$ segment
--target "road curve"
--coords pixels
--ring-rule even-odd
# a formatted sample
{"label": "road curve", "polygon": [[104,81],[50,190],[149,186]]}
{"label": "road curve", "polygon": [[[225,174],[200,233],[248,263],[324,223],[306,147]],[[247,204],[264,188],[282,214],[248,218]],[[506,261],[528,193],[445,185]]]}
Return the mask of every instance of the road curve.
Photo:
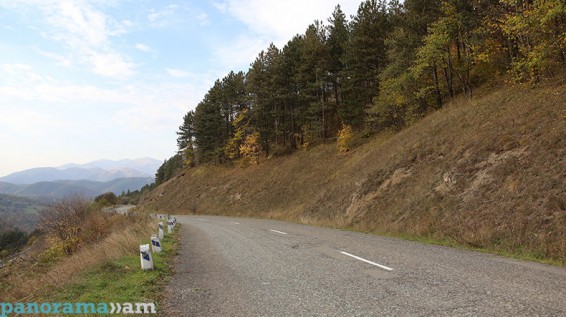
{"label": "road curve", "polygon": [[487,254],[439,246],[429,245],[367,234],[266,220],[205,216],[177,216],[181,229],[181,244],[172,279],[165,291],[162,312],[164,316],[435,316],[566,316],[566,269],[504,258]]}

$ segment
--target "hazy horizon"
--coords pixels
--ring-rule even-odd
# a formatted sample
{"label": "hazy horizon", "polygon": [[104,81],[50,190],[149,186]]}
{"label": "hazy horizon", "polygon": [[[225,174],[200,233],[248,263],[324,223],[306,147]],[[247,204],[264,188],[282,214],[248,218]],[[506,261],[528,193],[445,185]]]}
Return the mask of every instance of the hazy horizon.
{"label": "hazy horizon", "polygon": [[8,176],[12,174],[21,172],[32,169],[48,168],[65,169],[73,167],[66,167],[69,165],[75,165],[79,166],[96,163],[97,162],[105,161],[118,162],[127,160],[130,161],[149,159],[153,161],[157,161],[162,162],[162,161],[154,158],[148,157],[141,157],[139,158],[127,158],[115,160],[111,160],[103,158],[90,161],[82,162],[70,162],[62,164],[50,166],[36,166],[19,170],[14,171],[4,174],[0,174],[0,178]]}

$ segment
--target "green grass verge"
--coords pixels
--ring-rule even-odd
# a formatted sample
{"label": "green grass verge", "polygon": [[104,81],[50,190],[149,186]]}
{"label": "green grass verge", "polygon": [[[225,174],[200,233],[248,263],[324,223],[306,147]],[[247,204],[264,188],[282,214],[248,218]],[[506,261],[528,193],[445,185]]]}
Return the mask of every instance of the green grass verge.
{"label": "green grass verge", "polygon": [[[54,293],[48,295],[49,302],[57,302],[124,303],[155,303],[159,313],[159,303],[161,299],[161,292],[172,274],[172,263],[178,249],[178,232],[179,226],[176,226],[172,234],[167,235],[162,241],[162,253],[152,253],[155,269],[148,271],[141,270],[140,259],[139,255],[126,256],[116,260],[107,262],[80,275],[77,281]],[[149,241],[140,241],[140,245]]]}

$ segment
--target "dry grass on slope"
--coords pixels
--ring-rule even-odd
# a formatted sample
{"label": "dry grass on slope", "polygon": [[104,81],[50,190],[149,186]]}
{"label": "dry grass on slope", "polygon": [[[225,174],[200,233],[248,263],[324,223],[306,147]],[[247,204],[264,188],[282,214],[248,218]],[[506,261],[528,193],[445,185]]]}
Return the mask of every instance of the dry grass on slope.
{"label": "dry grass on slope", "polygon": [[413,127],[404,131],[364,159],[377,162],[380,167],[369,174],[355,194],[349,215],[352,226],[365,230],[433,237],[438,239],[449,238],[470,246],[520,253],[532,253],[539,257],[564,258],[566,250],[566,223],[564,181],[566,140],[564,86],[530,91],[520,91],[516,88],[502,90],[470,103],[462,102],[450,106],[426,118]]}
{"label": "dry grass on slope", "polygon": [[261,164],[244,168],[218,167],[201,167],[191,170],[161,186],[145,199],[144,208],[174,212],[237,215],[274,218],[307,223],[344,227],[385,234],[404,235],[454,241],[464,245],[564,262],[566,258],[566,163],[566,85],[562,83],[535,89],[523,87],[506,87],[470,101],[463,99],[457,100],[397,134],[383,133],[351,152],[343,154],[337,152],[334,145],[324,145],[286,157],[269,159]]}
{"label": "dry grass on slope", "polygon": [[139,243],[142,238],[148,239],[157,222],[146,217],[131,217],[120,215],[108,215],[116,224],[110,233],[98,242],[85,246],[72,255],[54,258],[49,257],[53,244],[46,244],[51,247],[44,250],[37,250],[34,255],[26,257],[0,271],[1,281],[0,297],[7,302],[28,302],[37,301],[49,296],[71,284],[85,271],[107,262],[121,258],[132,254],[137,255],[139,251]]}

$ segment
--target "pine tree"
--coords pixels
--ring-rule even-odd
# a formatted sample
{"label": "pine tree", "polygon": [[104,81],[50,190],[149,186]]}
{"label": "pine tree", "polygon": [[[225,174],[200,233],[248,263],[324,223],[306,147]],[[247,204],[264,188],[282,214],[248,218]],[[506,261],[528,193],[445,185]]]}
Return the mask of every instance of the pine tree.
{"label": "pine tree", "polygon": [[194,136],[194,111],[189,111],[184,115],[183,120],[183,124],[179,127],[179,131],[175,132],[178,136],[177,141],[178,150],[180,151],[187,147],[192,140]]}
{"label": "pine tree", "polygon": [[389,29],[385,4],[376,0],[365,0],[359,7],[357,14],[350,23],[351,35],[347,51],[344,57],[343,84],[343,102],[338,110],[343,122],[354,127],[360,127],[364,122],[365,112],[372,104],[373,98],[379,94],[379,73],[386,65],[386,55],[385,38]]}
{"label": "pine tree", "polygon": [[273,81],[275,97],[275,103],[272,109],[272,113],[274,121],[274,139],[276,154],[287,154],[293,151],[297,148],[297,135],[300,125],[298,118],[302,118],[305,110],[305,104],[301,102],[301,92],[304,88],[299,86],[303,82],[299,78],[299,69],[301,66],[301,52],[304,45],[304,36],[296,35],[282,49],[277,60],[274,65],[273,70]]}
{"label": "pine tree", "polygon": [[304,39],[301,51],[301,61],[298,73],[298,82],[300,102],[304,110],[300,119],[301,125],[301,130],[303,137],[303,143],[315,144],[321,141],[325,141],[329,134],[329,129],[333,130],[332,135],[338,128],[330,124],[336,121],[336,103],[331,101],[335,95],[333,88],[333,82],[337,80],[330,72],[331,57],[330,52],[330,48],[327,44],[327,28],[319,21],[315,21],[305,32]]}
{"label": "pine tree", "polygon": [[179,130],[177,133],[178,137],[177,139],[178,153],[180,153],[183,159],[184,164],[183,165],[187,167],[194,167],[196,164],[194,153],[195,152],[194,143],[195,132],[194,129],[194,111],[189,111],[183,118],[183,124],[179,126]]}
{"label": "pine tree", "polygon": [[341,97],[340,93],[341,87],[340,83],[342,79],[341,75],[344,69],[344,65],[343,61],[350,35],[346,18],[339,5],[337,5],[331,17],[328,21],[330,23],[327,27],[328,37],[327,43],[328,51],[328,64],[329,80],[332,86],[334,97],[334,101],[336,108],[340,109]]}
{"label": "pine tree", "polygon": [[273,110],[276,109],[276,89],[274,81],[275,64],[279,58],[280,52],[278,48],[272,43],[267,50],[261,52],[252,64],[247,76],[246,86],[250,99],[250,119],[260,135],[260,142],[266,155],[270,155],[270,149],[269,144],[274,139],[278,132],[278,121],[275,120],[276,115]]}
{"label": "pine tree", "polygon": [[221,82],[219,83],[221,91],[221,106],[222,112],[225,122],[225,134],[226,138],[232,137],[234,132],[232,124],[231,124],[241,111],[247,108],[247,96],[245,88],[245,76],[243,72],[234,73],[232,70],[227,76],[223,78]]}
{"label": "pine tree", "polygon": [[196,107],[194,118],[195,141],[197,158],[200,163],[214,162],[218,163],[223,161],[225,138],[225,123],[221,111],[220,104],[218,98],[218,87],[213,87],[205,97],[203,101]]}

